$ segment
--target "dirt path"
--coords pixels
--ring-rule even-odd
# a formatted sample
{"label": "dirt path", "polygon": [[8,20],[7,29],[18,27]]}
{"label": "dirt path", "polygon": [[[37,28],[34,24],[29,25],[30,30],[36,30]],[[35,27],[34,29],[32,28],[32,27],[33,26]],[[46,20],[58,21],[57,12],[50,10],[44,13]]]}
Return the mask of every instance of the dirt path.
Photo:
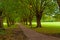
{"label": "dirt path", "polygon": [[20,24],[19,25],[20,27],[24,33],[29,39],[30,40],[60,40],[60,38],[58,38],[54,37],[41,34],[34,31],[30,29],[28,29],[24,26]]}
{"label": "dirt path", "polygon": [[18,27],[19,28],[8,28],[4,31],[6,31],[6,34],[4,35],[0,35],[0,40],[27,40],[27,37],[23,34],[22,30]]}
{"label": "dirt path", "polygon": [[8,28],[4,31],[6,31],[6,34],[4,35],[0,35],[0,40],[60,40],[60,38],[58,38],[54,37],[41,34],[36,32],[32,30],[27,28],[24,26],[20,24],[19,23],[17,28]]}

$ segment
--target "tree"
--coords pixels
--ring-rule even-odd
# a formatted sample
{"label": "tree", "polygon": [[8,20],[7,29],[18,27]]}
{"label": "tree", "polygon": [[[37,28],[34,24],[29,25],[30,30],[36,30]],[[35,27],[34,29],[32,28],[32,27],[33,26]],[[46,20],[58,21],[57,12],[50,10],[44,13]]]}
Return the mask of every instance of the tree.
{"label": "tree", "polygon": [[[56,6],[52,0],[33,0],[32,1],[30,0],[31,3],[29,4],[32,5],[32,10],[33,10],[36,16],[37,27],[41,27],[41,18],[42,18],[43,13],[45,11],[46,8],[48,9],[46,12],[50,12],[48,14],[50,13],[50,14],[52,13],[55,12],[56,9],[56,7],[53,6]],[[53,8],[54,7],[54,8]]]}
{"label": "tree", "polygon": [[32,2],[34,1],[30,0],[29,1],[29,5],[28,3],[29,7],[28,10],[29,8],[30,12],[28,18],[29,24],[32,28],[32,21],[35,14],[34,14]]}
{"label": "tree", "polygon": [[60,0],[57,0],[57,2],[59,6],[60,9]]}
{"label": "tree", "polygon": [[3,16],[2,15],[3,11],[4,10],[0,9],[0,29],[3,28]]}
{"label": "tree", "polygon": [[[15,1],[17,0],[8,0],[10,1],[6,0],[4,2],[3,0],[3,5],[5,10],[5,14],[4,14],[6,18],[8,26],[14,24],[16,20],[17,16],[18,18],[17,14],[19,14],[20,6],[19,0]],[[8,2],[7,3],[7,1],[8,1]]]}
{"label": "tree", "polygon": [[3,26],[3,19],[4,15],[3,17],[4,11],[3,1],[1,0],[0,1],[0,29],[4,29]]}
{"label": "tree", "polygon": [[33,0],[32,3],[33,11],[34,11],[36,15],[37,27],[41,27],[41,22],[42,14],[45,8],[46,4],[44,0]]}
{"label": "tree", "polygon": [[[44,9],[43,16],[44,16],[43,19],[44,19],[45,15],[48,17],[48,16],[51,16],[51,18],[55,19],[56,22],[57,16],[56,15],[58,14],[59,11],[58,4],[57,4],[57,1],[54,0],[54,1],[52,1],[51,3],[48,3],[48,5],[46,6],[46,8]],[[46,14],[44,15],[44,14]],[[56,16],[56,18],[55,17]],[[45,19],[47,19],[45,18]]]}
{"label": "tree", "polygon": [[31,8],[29,4],[27,3],[31,3],[27,0],[25,0],[21,1],[22,6],[21,4],[22,7],[20,7],[24,9],[20,9],[23,11],[21,15],[22,15],[23,22],[24,21],[27,25],[27,21],[29,21],[29,23],[30,27],[32,23],[31,22],[33,17],[31,11],[31,9],[29,8]]}

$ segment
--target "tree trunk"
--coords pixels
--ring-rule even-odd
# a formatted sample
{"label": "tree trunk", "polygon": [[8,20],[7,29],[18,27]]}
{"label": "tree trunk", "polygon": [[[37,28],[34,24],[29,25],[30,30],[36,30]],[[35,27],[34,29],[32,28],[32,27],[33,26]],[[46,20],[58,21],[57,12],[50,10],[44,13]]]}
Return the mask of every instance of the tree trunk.
{"label": "tree trunk", "polygon": [[8,27],[10,27],[12,23],[9,16],[8,18],[7,16],[7,23]]}
{"label": "tree trunk", "polygon": [[37,10],[36,12],[36,15],[37,27],[41,27],[41,23],[42,13],[43,11],[40,12],[40,14]]}
{"label": "tree trunk", "polygon": [[34,18],[30,16],[29,19],[29,26],[33,27],[32,26],[32,18]]}
{"label": "tree trunk", "polygon": [[22,22],[25,24],[25,18],[23,18]]}
{"label": "tree trunk", "polygon": [[23,18],[23,22],[26,26],[28,23],[27,22],[27,18]]}
{"label": "tree trunk", "polygon": [[10,26],[9,17],[8,19],[7,17],[7,24],[9,28]]}
{"label": "tree trunk", "polygon": [[32,25],[30,20],[29,25],[30,27]]}
{"label": "tree trunk", "polygon": [[25,24],[28,25],[27,21],[27,17],[25,20]]}
{"label": "tree trunk", "polygon": [[4,18],[0,17],[0,29],[3,28],[3,19]]}
{"label": "tree trunk", "polygon": [[60,0],[57,0],[57,2],[59,6],[60,9]]}
{"label": "tree trunk", "polygon": [[2,12],[3,12],[1,8],[0,10],[0,30],[5,30],[3,27],[3,19]]}
{"label": "tree trunk", "polygon": [[40,17],[38,16],[36,16],[37,26],[37,27],[41,27]]}
{"label": "tree trunk", "polygon": [[32,26],[32,21],[30,19],[29,24],[29,26],[33,27]]}

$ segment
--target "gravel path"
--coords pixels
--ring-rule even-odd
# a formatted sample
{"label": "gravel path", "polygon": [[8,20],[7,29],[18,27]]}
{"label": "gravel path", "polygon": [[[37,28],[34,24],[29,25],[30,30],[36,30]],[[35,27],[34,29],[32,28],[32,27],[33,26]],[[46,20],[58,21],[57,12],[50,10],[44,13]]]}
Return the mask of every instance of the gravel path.
{"label": "gravel path", "polygon": [[48,36],[43,34],[37,33],[37,32],[27,28],[24,26],[20,24],[19,25],[21,29],[24,33],[29,39],[30,40],[60,40],[60,38],[52,37],[53,36]]}

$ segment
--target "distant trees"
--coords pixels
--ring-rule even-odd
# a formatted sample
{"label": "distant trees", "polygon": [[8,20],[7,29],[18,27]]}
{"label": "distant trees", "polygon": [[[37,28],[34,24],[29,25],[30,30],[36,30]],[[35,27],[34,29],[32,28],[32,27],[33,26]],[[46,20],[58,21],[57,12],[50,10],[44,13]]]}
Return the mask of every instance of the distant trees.
{"label": "distant trees", "polygon": [[20,1],[22,5],[21,6],[22,10],[21,8],[22,12],[21,10],[22,14],[20,12],[22,20],[26,23],[24,24],[28,24],[29,21],[29,25],[32,26],[33,14],[34,16],[33,12],[34,13],[32,9],[31,0],[22,0],[24,1]]}

